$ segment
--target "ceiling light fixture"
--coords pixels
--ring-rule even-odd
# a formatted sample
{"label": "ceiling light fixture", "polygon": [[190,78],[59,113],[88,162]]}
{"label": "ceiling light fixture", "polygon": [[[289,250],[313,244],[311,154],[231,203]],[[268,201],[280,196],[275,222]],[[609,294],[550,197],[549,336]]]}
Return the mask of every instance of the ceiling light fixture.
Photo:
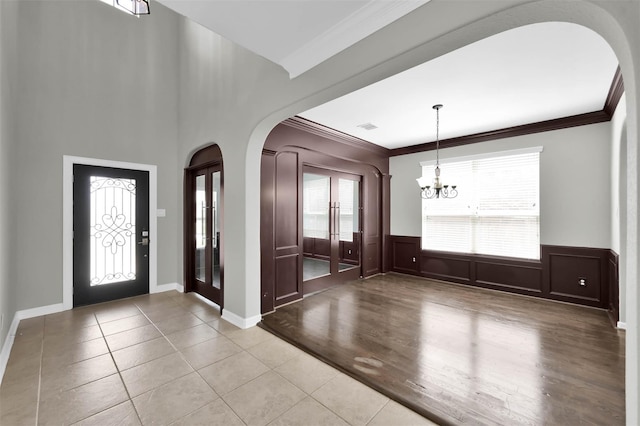
{"label": "ceiling light fixture", "polygon": [[116,8],[123,11],[136,16],[145,15],[149,15],[150,13],[149,0],[101,0],[104,2],[112,5]]}
{"label": "ceiling light fixture", "polygon": [[423,199],[444,198],[454,198],[458,195],[458,191],[456,189],[456,185],[448,186],[450,185],[443,185],[440,178],[439,157],[439,110],[444,106],[441,104],[435,104],[432,108],[436,110],[437,117],[436,150],[436,158],[435,177],[433,181],[433,189],[428,183],[428,178],[424,176],[416,179],[421,189],[421,195]]}

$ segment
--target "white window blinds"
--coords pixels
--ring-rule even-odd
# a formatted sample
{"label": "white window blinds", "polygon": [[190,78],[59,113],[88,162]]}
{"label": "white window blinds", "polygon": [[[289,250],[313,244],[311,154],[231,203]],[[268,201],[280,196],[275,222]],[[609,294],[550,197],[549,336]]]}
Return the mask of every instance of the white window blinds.
{"label": "white window blinds", "polygon": [[[458,186],[459,197],[452,199],[438,199],[422,200],[422,248],[428,250],[448,251],[536,259],[540,258],[539,243],[539,150],[511,155],[498,154],[490,158],[478,158],[441,164],[442,178],[445,184]],[[423,176],[433,176],[435,165],[424,165]]]}
{"label": "white window blinds", "polygon": [[329,213],[330,191],[330,178],[327,176],[305,173],[303,181],[303,236],[312,238],[329,239]]}

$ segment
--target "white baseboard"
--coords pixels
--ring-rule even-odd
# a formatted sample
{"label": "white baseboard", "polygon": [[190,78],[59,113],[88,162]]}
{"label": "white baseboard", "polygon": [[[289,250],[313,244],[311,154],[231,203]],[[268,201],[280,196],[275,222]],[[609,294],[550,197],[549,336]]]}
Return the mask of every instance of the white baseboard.
{"label": "white baseboard", "polygon": [[181,293],[184,293],[184,285],[177,283],[176,284],[176,290]]}
{"label": "white baseboard", "polygon": [[56,304],[45,306],[29,309],[19,311],[15,314],[17,315],[19,320],[31,318],[39,316],[47,315],[64,311],[65,309],[62,303],[58,303],[60,304]]}
{"label": "white baseboard", "polygon": [[232,312],[225,308],[222,314],[222,319],[223,319],[243,329],[251,328],[261,321],[261,315],[257,315],[249,318],[244,318]]}
{"label": "white baseboard", "polygon": [[9,329],[0,353],[0,385],[1,385],[9,358],[11,350],[15,337],[20,319],[19,320],[17,312],[14,316],[12,323]]}
{"label": "white baseboard", "polygon": [[214,302],[197,293],[198,292],[193,292],[189,294],[192,294],[200,300],[212,307],[220,312],[220,306]]}
{"label": "white baseboard", "polygon": [[183,292],[182,288],[183,286],[177,283],[166,283],[168,284],[157,285],[154,287],[150,287],[149,291],[151,295],[152,294],[160,293],[168,291],[177,290]]}
{"label": "white baseboard", "polygon": [[626,330],[627,327],[626,322],[617,321],[617,328],[622,330]]}
{"label": "white baseboard", "polygon": [[21,320],[60,312],[65,310],[63,304],[61,303],[18,311],[15,314],[4,343],[0,352],[0,385],[3,378],[17,331],[17,329]]}

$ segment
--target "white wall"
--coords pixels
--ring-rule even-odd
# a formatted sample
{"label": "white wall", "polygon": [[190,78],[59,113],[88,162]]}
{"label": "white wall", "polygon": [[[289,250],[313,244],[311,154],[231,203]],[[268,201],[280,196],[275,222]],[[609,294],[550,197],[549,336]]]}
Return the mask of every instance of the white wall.
{"label": "white wall", "polygon": [[178,17],[163,6],[155,4],[153,19],[136,19],[98,1],[17,2],[21,11],[17,17],[18,35],[14,38],[20,53],[17,58],[17,75],[11,85],[19,95],[14,103],[17,142],[12,147],[12,163],[18,165],[12,173],[12,205],[16,213],[12,226],[17,235],[11,249],[16,255],[12,263],[17,310],[62,303],[62,181],[63,155],[158,165],[158,206],[167,210],[167,216],[158,222],[158,256],[158,284],[178,282],[174,259],[180,227],[176,226],[181,175],[176,168],[178,59],[177,44]]}
{"label": "white wall", "polygon": [[[17,309],[61,302],[61,156],[65,154],[158,164],[160,192],[159,207],[167,209],[167,218],[160,221],[159,283],[172,281],[181,275],[182,252],[180,239],[182,167],[196,148],[212,142],[220,143],[225,159],[225,292],[229,299],[225,306],[243,318],[259,315],[259,152],[268,132],[278,122],[290,116],[478,40],[517,26],[546,21],[566,21],[585,25],[602,35],[613,47],[620,62],[627,93],[628,187],[627,244],[629,261],[626,268],[628,282],[635,285],[627,287],[627,423],[636,425],[640,419],[638,358],[640,294],[637,290],[639,254],[638,245],[638,134],[640,86],[640,2],[634,1],[605,1],[589,0],[566,2],[530,1],[432,1],[292,81],[284,70],[183,20],[176,34],[176,19],[156,3],[151,19],[125,20],[122,14],[97,1],[57,2],[19,1],[25,12],[19,15],[19,79],[10,83],[18,88],[22,98],[15,106],[18,114],[16,152],[10,160],[18,169],[9,197],[15,197],[16,220],[10,224],[18,237],[13,248],[18,258],[11,268],[16,277]],[[142,68],[149,80],[134,90],[126,72]],[[134,39],[142,40],[143,53],[125,42]],[[180,80],[180,104],[176,111],[177,98],[176,75]],[[175,140],[179,134],[180,145],[176,151]],[[133,111],[143,114],[134,120]]]}
{"label": "white wall", "polygon": [[11,104],[14,94],[10,83],[15,75],[16,49],[15,51],[16,31],[17,3],[0,2],[0,315],[2,324],[0,328],[0,353],[17,308],[15,304],[14,288],[11,284],[11,272],[9,267],[13,254],[11,247],[12,232],[11,217],[12,212],[11,205],[11,146],[15,139]]}
{"label": "white wall", "polygon": [[[609,198],[611,167],[610,123],[597,124],[461,146],[440,150],[442,176],[444,181],[455,183],[455,177],[447,173],[447,159],[457,157],[537,146],[544,147],[540,157],[540,244],[586,247],[609,248],[611,243],[611,202]],[[391,235],[421,236],[421,200],[415,179],[421,175],[420,161],[435,160],[435,150],[390,158],[391,190]],[[465,187],[459,187],[458,191],[464,191]]]}
{"label": "white wall", "polygon": [[611,247],[619,256],[619,322],[626,323],[626,292],[627,236],[627,183],[626,179],[627,173],[627,165],[626,102],[626,96],[623,94],[611,122],[611,141],[612,145],[611,166]]}

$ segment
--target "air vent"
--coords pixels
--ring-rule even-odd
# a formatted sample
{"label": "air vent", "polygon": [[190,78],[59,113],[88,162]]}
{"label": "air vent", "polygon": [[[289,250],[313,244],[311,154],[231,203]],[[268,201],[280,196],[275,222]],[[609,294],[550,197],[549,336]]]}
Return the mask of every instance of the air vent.
{"label": "air vent", "polygon": [[373,130],[378,128],[378,127],[371,123],[366,123],[356,126],[359,127],[366,130]]}

